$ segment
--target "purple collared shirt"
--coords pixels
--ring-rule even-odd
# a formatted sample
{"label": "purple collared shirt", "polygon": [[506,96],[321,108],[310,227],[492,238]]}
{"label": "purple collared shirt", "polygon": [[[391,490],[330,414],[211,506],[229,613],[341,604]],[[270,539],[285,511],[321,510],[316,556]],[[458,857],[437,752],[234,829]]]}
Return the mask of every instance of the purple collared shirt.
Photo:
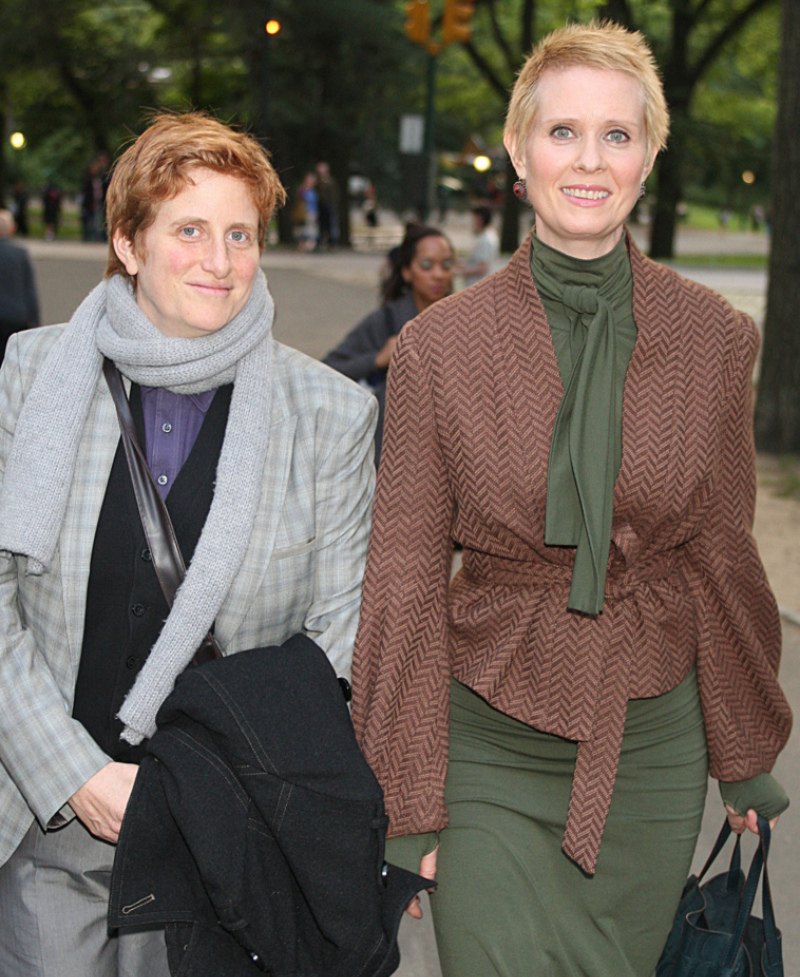
{"label": "purple collared shirt", "polygon": [[147,461],[161,496],[165,499],[190,453],[215,394],[216,389],[197,394],[176,394],[166,389],[141,386],[141,399],[143,412]]}

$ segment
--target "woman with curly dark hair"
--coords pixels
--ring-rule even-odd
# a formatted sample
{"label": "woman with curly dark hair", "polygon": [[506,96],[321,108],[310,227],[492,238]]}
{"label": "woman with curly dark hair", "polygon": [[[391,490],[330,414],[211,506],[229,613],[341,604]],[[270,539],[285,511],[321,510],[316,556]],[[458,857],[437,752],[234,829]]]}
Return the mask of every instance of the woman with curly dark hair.
{"label": "woman with curly dark hair", "polygon": [[380,414],[375,439],[375,463],[377,468],[380,456],[387,371],[397,338],[404,325],[434,303],[451,293],[455,257],[452,246],[441,230],[430,226],[410,224],[402,241],[389,255],[389,272],[381,286],[383,304],[358,324],[324,360],[326,364],[352,379],[368,385],[378,398]]}

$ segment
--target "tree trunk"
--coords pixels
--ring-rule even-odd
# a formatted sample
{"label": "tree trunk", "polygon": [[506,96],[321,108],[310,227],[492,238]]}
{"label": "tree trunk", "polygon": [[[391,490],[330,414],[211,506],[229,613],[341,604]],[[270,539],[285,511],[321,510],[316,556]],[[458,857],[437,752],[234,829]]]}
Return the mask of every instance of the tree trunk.
{"label": "tree trunk", "polygon": [[674,105],[671,109],[671,130],[667,150],[660,154],[657,163],[657,196],[650,240],[650,257],[657,259],[670,259],[674,257],[674,241],[677,223],[678,208],[682,195],[682,162],[685,151],[685,135],[688,124],[688,107]]}
{"label": "tree trunk", "polygon": [[6,130],[6,84],[4,79],[0,76],[0,141],[0,181],[0,208],[5,207],[5,198],[7,189],[6,140],[5,136]]}
{"label": "tree trunk", "polygon": [[510,159],[506,159],[505,168],[505,190],[503,202],[502,221],[500,249],[504,253],[513,253],[519,245],[519,224],[520,202],[513,192],[512,186],[518,177]]}
{"label": "tree trunk", "polygon": [[332,175],[338,185],[339,193],[338,219],[339,223],[339,246],[347,248],[351,248],[349,184],[350,162],[349,155],[338,155],[331,158],[330,166]]}
{"label": "tree trunk", "polygon": [[800,64],[796,55],[800,47],[800,6],[796,0],[782,0],[782,43],[779,72],[778,108],[774,144],[772,192],[773,227],[762,363],[756,414],[756,442],[759,449],[776,453],[800,453],[800,328],[797,323],[800,306],[800,122]]}

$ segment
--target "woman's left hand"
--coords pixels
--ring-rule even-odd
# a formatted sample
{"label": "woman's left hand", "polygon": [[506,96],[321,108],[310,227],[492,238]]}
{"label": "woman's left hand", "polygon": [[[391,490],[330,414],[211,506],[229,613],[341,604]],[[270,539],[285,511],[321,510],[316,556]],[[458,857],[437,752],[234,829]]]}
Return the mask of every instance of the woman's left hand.
{"label": "woman's left hand", "polygon": [[[746,828],[754,833],[758,834],[757,813],[753,808],[749,810],[746,817],[737,814],[731,807],[725,804],[729,824],[734,833],[742,834]],[[770,820],[770,828],[774,830],[780,818],[776,817]]]}
{"label": "woman's left hand", "polygon": [[[419,873],[423,878],[435,880],[437,866],[438,844],[434,851],[422,856]],[[420,903],[419,895],[414,895],[405,910],[411,917],[418,920],[422,918],[422,909]],[[428,892],[434,891],[429,888]]]}

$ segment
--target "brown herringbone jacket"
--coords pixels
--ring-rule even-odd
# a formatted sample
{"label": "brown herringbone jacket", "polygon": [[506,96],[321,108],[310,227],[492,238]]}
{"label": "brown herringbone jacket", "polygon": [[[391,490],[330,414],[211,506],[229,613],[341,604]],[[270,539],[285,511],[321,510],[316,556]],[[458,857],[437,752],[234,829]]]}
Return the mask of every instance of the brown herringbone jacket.
{"label": "brown herringbone jacket", "polygon": [[[759,338],[753,322],[716,294],[645,258],[630,241],[636,338],[624,394],[621,470],[615,487],[613,529],[604,611],[595,618],[566,610],[574,550],[544,544],[546,478],[551,435],[563,390],[546,317],[529,269],[529,239],[502,271],[433,306],[404,329],[392,362],[383,453],[355,655],[353,716],[360,742],[386,793],[392,835],[439,830],[448,820],[443,799],[448,747],[449,676],[453,675],[509,716],[580,744],[563,850],[587,871],[594,871],[615,778],[628,699],[661,695],[678,685],[696,661],[712,776],[735,782],[771,768],[790,731],[791,714],[777,681],[781,642],[779,615],[751,534],[755,489],[750,379]],[[449,588],[451,538],[464,545],[463,569]]]}

